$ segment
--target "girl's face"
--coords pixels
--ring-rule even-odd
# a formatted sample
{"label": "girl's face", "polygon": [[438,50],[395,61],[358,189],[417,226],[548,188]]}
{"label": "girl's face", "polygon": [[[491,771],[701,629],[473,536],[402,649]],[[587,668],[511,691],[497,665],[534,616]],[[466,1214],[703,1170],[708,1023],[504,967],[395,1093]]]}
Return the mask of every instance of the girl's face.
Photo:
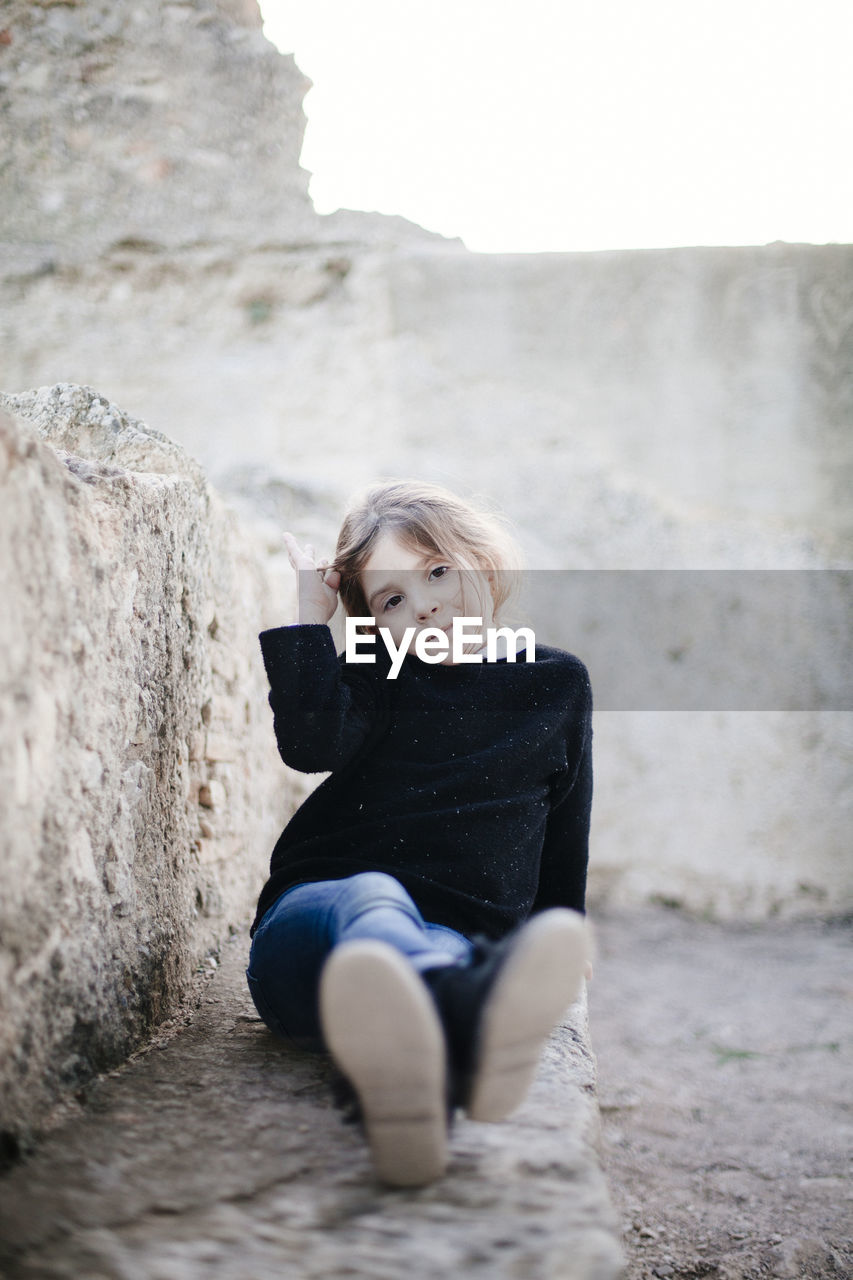
{"label": "girl's face", "polygon": [[[372,553],[363,568],[360,577],[369,612],[378,627],[387,627],[398,649],[408,627],[416,628],[405,651],[412,652],[418,631],[428,628],[440,628],[450,637],[454,618],[465,616],[482,617],[482,630],[493,625],[493,604],[490,590],[484,574],[460,568],[453,560],[423,549],[412,549],[391,530],[380,533]],[[463,591],[466,581],[476,580],[476,591]],[[452,650],[442,664],[452,666]],[[466,593],[471,614],[466,614]]]}

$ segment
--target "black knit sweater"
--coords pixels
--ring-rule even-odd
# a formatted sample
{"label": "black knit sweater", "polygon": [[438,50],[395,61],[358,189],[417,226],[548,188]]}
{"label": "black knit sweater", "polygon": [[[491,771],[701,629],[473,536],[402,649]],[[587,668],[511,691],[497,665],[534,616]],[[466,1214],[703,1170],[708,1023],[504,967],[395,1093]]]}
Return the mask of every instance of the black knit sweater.
{"label": "black knit sweater", "polygon": [[426,919],[461,931],[500,937],[533,912],[556,905],[583,911],[592,787],[590,685],[584,664],[561,650],[537,645],[536,659],[473,664],[432,665],[407,655],[396,680],[386,679],[390,661],[377,644],[375,664],[351,664],[336,655],[331,632],[326,625],[296,625],[265,631],[260,637],[279,752],[287,765],[307,773],[332,771],[293,816],[276,844],[252,930],[285,889],[304,882],[340,878],[368,870],[387,872],[403,884]]}

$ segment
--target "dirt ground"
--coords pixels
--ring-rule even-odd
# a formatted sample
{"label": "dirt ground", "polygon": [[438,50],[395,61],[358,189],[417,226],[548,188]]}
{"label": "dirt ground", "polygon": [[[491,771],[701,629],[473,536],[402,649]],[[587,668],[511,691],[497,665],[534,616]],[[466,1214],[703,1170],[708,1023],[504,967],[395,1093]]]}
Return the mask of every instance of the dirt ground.
{"label": "dirt ground", "polygon": [[622,1218],[629,1280],[651,1277],[848,1277],[853,1275],[853,1206],[850,1048],[853,1041],[853,974],[850,923],[780,922],[757,926],[723,926],[662,908],[624,913],[591,913],[597,922],[598,956],[589,998],[592,1039],[598,1062],[605,1163],[614,1202]]}

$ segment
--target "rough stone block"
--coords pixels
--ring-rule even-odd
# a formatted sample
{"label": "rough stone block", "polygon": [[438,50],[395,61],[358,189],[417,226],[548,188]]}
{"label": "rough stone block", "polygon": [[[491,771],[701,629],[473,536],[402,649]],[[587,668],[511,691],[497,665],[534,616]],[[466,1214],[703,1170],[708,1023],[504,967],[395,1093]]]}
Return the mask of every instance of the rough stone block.
{"label": "rough stone block", "polygon": [[[242,702],[266,706],[266,685],[256,633],[281,617],[267,614],[269,591],[257,551],[186,453],[89,389],[63,385],[1,400],[6,410],[0,421],[0,564],[3,574],[0,644],[5,655],[0,694],[0,1088],[3,1130],[13,1146],[40,1124],[53,1102],[96,1070],[125,1056],[181,999],[197,963],[232,929],[244,929],[266,873],[269,852],[292,806],[287,774],[276,754],[268,716],[245,717]],[[214,667],[207,617],[217,618],[215,649],[240,673],[239,710],[207,738],[214,759],[245,762],[233,775],[192,778],[189,756],[200,762],[211,707],[232,707],[225,679]],[[217,816],[204,830],[206,878],[198,889],[193,851],[201,811]]]}

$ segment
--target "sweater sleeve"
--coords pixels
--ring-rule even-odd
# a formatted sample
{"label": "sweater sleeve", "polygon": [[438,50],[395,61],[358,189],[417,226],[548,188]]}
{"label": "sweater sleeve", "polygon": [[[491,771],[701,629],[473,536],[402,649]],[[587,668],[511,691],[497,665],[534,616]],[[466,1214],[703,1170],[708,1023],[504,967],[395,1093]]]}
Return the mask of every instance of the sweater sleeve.
{"label": "sweater sleeve", "polygon": [[592,757],[592,699],[587,677],[582,708],[569,733],[567,774],[561,786],[555,787],[542,850],[537,895],[532,909],[534,913],[555,906],[567,907],[584,913],[593,778]]}
{"label": "sweater sleeve", "polygon": [[270,685],[269,701],[274,715],[274,729],[280,756],[290,767],[308,773],[333,771],[347,765],[377,732],[383,719],[377,680],[364,673],[364,668],[347,667],[338,659],[330,630],[325,624],[295,624],[262,632],[259,638],[265,667]]}

